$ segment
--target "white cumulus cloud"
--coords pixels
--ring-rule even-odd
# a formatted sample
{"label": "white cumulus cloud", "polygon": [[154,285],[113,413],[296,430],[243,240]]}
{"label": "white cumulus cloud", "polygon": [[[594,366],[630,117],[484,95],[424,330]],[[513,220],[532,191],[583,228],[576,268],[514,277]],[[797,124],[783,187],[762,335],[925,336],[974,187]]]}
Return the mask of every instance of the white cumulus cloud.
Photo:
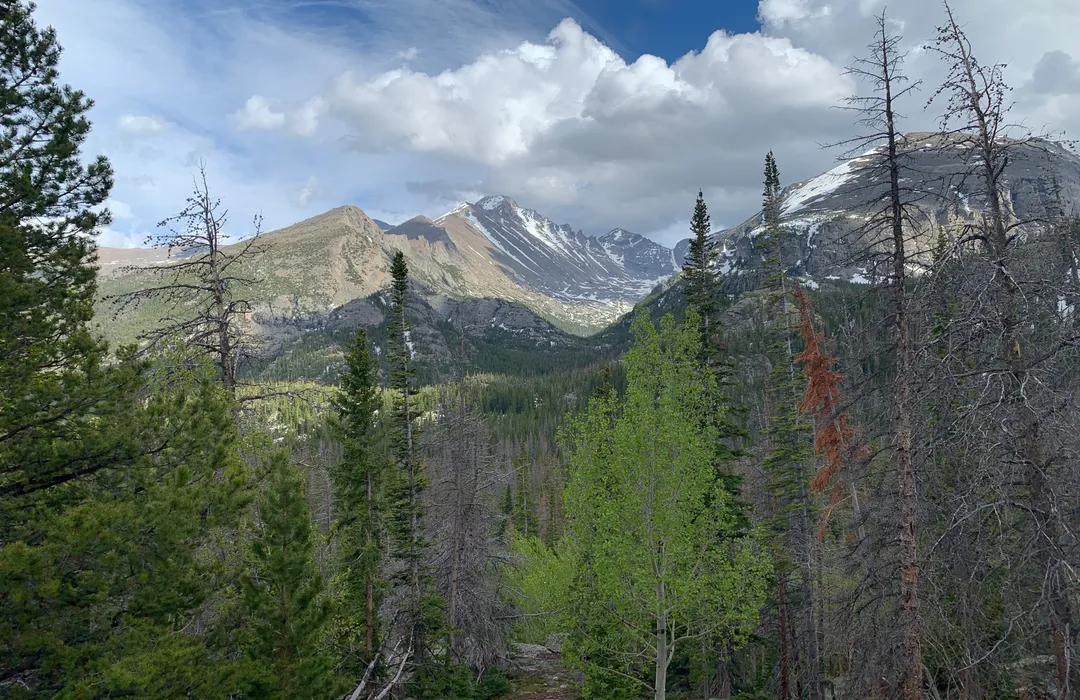
{"label": "white cumulus cloud", "polygon": [[161,117],[140,115],[124,114],[117,120],[117,128],[122,132],[134,135],[157,133],[164,131],[169,127],[169,123]]}
{"label": "white cumulus cloud", "polygon": [[[483,54],[473,62],[434,75],[402,68],[363,78],[345,71],[316,99],[347,129],[354,150],[376,152],[390,147],[485,167],[481,190],[508,194],[593,232],[617,225],[651,232],[684,218],[689,188],[709,184],[718,203],[731,199],[721,188],[746,185],[756,191],[755,175],[764,152],[775,145],[798,142],[800,151],[793,156],[801,169],[807,152],[817,153],[816,140],[842,135],[833,106],[854,88],[839,66],[778,37],[715,32],[703,48],[671,63],[647,54],[629,63],[572,19],[563,20],[542,43],[523,42],[512,48]],[[461,181],[413,183],[413,190],[447,202],[477,183]],[[722,210],[729,223],[751,212],[744,204],[739,210]]]}
{"label": "white cumulus cloud", "polygon": [[245,102],[244,106],[233,115],[238,129],[242,131],[249,130],[267,130],[279,128],[286,123],[286,115],[282,112],[274,111],[269,100],[261,95],[253,95]]}
{"label": "white cumulus cloud", "polygon": [[[201,157],[208,163],[212,186],[241,221],[262,209],[268,228],[282,227],[314,213],[311,208],[353,203],[389,221],[442,213],[462,199],[498,192],[591,234],[622,226],[670,244],[683,237],[697,190],[703,188],[715,225],[736,225],[759,208],[764,152],[774,150],[786,184],[830,169],[834,153],[818,147],[853,134],[851,115],[833,107],[856,88],[843,70],[872,38],[875,18],[887,0],[759,0],[760,31],[741,35],[717,31],[676,61],[630,53],[569,0],[500,0],[501,13],[473,0],[352,0],[339,6],[340,25],[312,24],[289,3],[253,3],[242,0],[39,0],[39,18],[56,26],[62,46],[61,76],[96,100],[87,154],[106,153],[118,171],[114,198],[129,205],[131,218],[117,216],[109,237],[141,241],[147,224],[177,211],[189,191],[191,170]],[[982,62],[1008,62],[1007,77],[1015,88],[1016,118],[1038,129],[1080,131],[1080,48],[1080,4],[1074,0],[952,0]],[[921,51],[942,16],[941,0],[905,0],[887,5],[894,27],[903,31],[910,75],[924,80],[924,91],[903,106],[909,130],[934,129],[938,106],[922,109],[942,70],[934,52]]]}

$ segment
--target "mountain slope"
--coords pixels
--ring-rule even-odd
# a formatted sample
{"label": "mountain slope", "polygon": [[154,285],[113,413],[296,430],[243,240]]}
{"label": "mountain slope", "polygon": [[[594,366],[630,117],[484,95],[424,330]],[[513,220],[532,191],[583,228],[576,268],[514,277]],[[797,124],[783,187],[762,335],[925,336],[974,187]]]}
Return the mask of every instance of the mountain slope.
{"label": "mountain slope", "polygon": [[[780,254],[789,275],[819,284],[829,280],[843,280],[861,284],[869,283],[876,272],[865,265],[866,251],[882,252],[887,245],[865,230],[867,218],[881,207],[886,191],[882,153],[876,149],[843,162],[819,176],[787,186],[782,193],[781,224],[787,232]],[[976,192],[977,184],[962,177],[968,169],[964,152],[953,140],[934,133],[913,133],[906,135],[907,153],[901,162],[901,184],[914,204],[908,231],[908,254],[915,266],[929,262],[940,227],[976,222],[986,204]],[[1013,142],[1005,173],[1012,218],[1024,220],[1045,216],[1056,200],[1055,179],[1063,202],[1080,203],[1080,157],[1071,151],[1045,141]],[[715,234],[721,252],[718,266],[730,292],[755,287],[763,256],[757,239],[764,226],[760,211],[742,224]],[[675,251],[685,251],[685,239],[675,246]]]}
{"label": "mountain slope", "polygon": [[[254,256],[238,274],[254,281],[236,290],[238,298],[250,299],[255,307],[250,319],[256,333],[274,338],[280,333],[279,318],[312,325],[346,303],[369,296],[389,284],[389,259],[397,249],[405,253],[412,275],[427,297],[441,296],[456,300],[492,298],[518,302],[564,330],[585,334],[599,330],[618,318],[675,269],[671,251],[640,236],[623,232],[596,239],[554,224],[532,210],[522,209],[505,197],[489,197],[473,205],[465,205],[435,221],[420,216],[386,229],[355,206],[340,207],[289,227],[262,235],[263,251]],[[102,297],[148,286],[152,275],[133,269],[167,261],[167,251],[160,249],[99,249]],[[105,329],[115,342],[132,342],[141,331],[156,323],[165,310],[151,304],[119,314]],[[101,303],[98,309],[108,314],[107,304]]]}
{"label": "mountain slope", "polygon": [[475,204],[463,204],[438,219],[436,223],[454,231],[468,228],[482,236],[494,247],[493,256],[516,281],[528,288],[539,290],[563,302],[603,302],[624,306],[642,298],[661,280],[675,273],[675,262],[670,250],[643,237],[617,229],[600,238],[591,238],[565,224],[557,225],[533,210],[520,207],[507,196],[484,197]]}
{"label": "mountain slope", "polygon": [[[473,373],[508,373],[516,375],[539,375],[585,366],[617,353],[620,348],[608,342],[566,334],[519,303],[490,298],[459,300],[433,294],[414,283],[409,308],[414,371],[420,384],[441,382]],[[247,369],[246,374],[266,380],[304,380],[335,381],[343,366],[345,346],[358,327],[366,328],[376,356],[385,361],[390,319],[387,295],[382,291],[353,300],[301,326],[280,318],[266,321],[277,325],[278,346]]]}

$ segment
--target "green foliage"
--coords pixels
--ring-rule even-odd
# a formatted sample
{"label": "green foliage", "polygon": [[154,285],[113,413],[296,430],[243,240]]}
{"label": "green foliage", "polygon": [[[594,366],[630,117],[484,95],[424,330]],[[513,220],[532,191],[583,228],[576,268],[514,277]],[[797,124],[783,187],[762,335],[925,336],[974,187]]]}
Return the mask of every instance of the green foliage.
{"label": "green foliage", "polygon": [[382,599],[384,585],[379,570],[383,560],[387,510],[387,464],[383,432],[377,418],[383,402],[377,382],[377,362],[371,353],[364,330],[359,330],[349,346],[346,369],[341,378],[341,391],[333,399],[336,412],[335,433],[343,446],[342,460],[333,465],[330,472],[337,504],[335,529],[341,581],[339,607],[347,617],[363,620],[363,625],[338,625],[344,638],[338,641],[339,654],[345,659],[345,668],[360,677],[378,647],[378,608]]}
{"label": "green foliage", "polygon": [[508,678],[498,668],[487,672],[477,681],[472,671],[463,664],[452,661],[429,664],[422,668],[412,677],[407,685],[407,696],[424,699],[469,700],[492,700],[505,696],[511,688]]}
{"label": "green foliage", "polygon": [[[592,400],[584,415],[575,419],[563,437],[570,451],[570,479],[566,499],[572,527],[588,564],[587,586],[603,603],[590,613],[599,617],[582,623],[625,639],[622,644],[604,644],[607,649],[630,658],[666,656],[658,635],[669,649],[707,632],[728,639],[736,647],[756,624],[771,567],[752,537],[737,536],[737,518],[729,495],[720,487],[712,467],[714,433],[705,420],[707,383],[716,380],[698,367],[699,343],[696,318],[692,312],[681,327],[668,315],[657,329],[642,311],[634,320],[635,345],[626,357],[628,384],[625,398],[619,402],[612,394]],[[577,637],[584,640],[595,632],[580,629]]]}
{"label": "green foliage", "polygon": [[781,209],[781,187],[778,166],[771,150],[766,156],[764,175],[763,210],[762,216],[764,230],[759,236],[763,249],[763,263],[765,278],[763,284],[764,289],[775,291],[781,287],[783,276],[783,263],[781,257],[784,233],[780,223]]}
{"label": "green foliage", "polygon": [[86,115],[93,103],[80,92],[58,82],[59,47],[53,29],[40,30],[32,20],[33,4],[10,1],[0,5],[0,388],[0,498],[6,503],[0,533],[12,523],[7,517],[22,519],[26,503],[14,504],[10,500],[71,481],[112,464],[116,454],[136,452],[137,445],[110,431],[138,384],[139,368],[127,362],[117,367],[103,367],[104,348],[88,331],[95,291],[93,232],[110,221],[108,213],[96,210],[106,199],[112,185],[112,170],[103,156],[83,167],[81,149],[91,127]]}
{"label": "green foliage", "polygon": [[[57,66],[61,51],[52,28],[40,30],[32,19],[33,4],[8,1],[0,9],[0,274],[0,355],[3,359],[0,386],[31,385],[31,378],[43,370],[75,368],[94,347],[84,329],[91,316],[96,274],[92,265],[94,231],[110,221],[107,213],[94,210],[105,201],[112,186],[112,170],[104,156],[83,167],[80,150],[91,128],[86,116],[93,103],[84,94],[58,82]],[[6,394],[4,412],[16,407],[32,413],[50,404],[36,395],[27,399],[12,391]]]}
{"label": "green foliage", "polygon": [[685,280],[684,295],[689,306],[697,311],[701,323],[702,343],[704,348],[708,341],[709,323],[713,321],[716,309],[717,281],[714,266],[718,255],[711,237],[711,226],[703,194],[699,191],[691,221],[691,237],[683,267],[683,276]]}
{"label": "green foliage", "polygon": [[191,688],[204,697],[216,697],[223,670],[202,638],[183,632],[198,619],[201,607],[222,584],[225,573],[213,553],[221,533],[235,524],[235,516],[246,498],[236,451],[236,435],[230,400],[215,379],[213,367],[179,347],[157,356],[146,379],[145,403],[129,405],[128,430],[148,443],[140,456],[118,460],[116,469],[102,470],[64,486],[64,499],[53,499],[40,492],[21,536],[8,540],[0,551],[0,598],[6,601],[0,616],[0,638],[5,639],[0,665],[26,681],[14,684],[16,697],[99,697],[110,694],[160,696],[167,688]]}
{"label": "green foliage", "polygon": [[573,577],[577,556],[573,540],[569,537],[561,538],[554,547],[550,547],[536,537],[515,534],[512,543],[512,553],[521,561],[515,566],[507,567],[506,582],[516,608],[523,617],[515,626],[513,633],[518,640],[529,643],[543,644],[548,635],[560,632],[571,613],[567,605],[569,590]]}
{"label": "green foliage", "polygon": [[278,451],[270,457],[268,482],[257,500],[254,521],[251,525],[248,571],[243,583],[245,628],[238,637],[247,662],[258,670],[251,672],[251,693],[257,697],[310,698],[330,697],[340,682],[330,672],[331,660],[320,652],[319,642],[330,613],[330,604],[323,594],[323,582],[313,562],[314,545],[303,480],[286,451]]}

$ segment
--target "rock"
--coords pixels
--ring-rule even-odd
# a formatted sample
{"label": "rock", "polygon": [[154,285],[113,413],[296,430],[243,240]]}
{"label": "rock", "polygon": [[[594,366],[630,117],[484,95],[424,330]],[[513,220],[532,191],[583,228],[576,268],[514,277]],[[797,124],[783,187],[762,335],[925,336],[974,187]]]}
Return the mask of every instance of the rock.
{"label": "rock", "polygon": [[565,635],[557,633],[547,635],[544,646],[552,652],[560,654]]}

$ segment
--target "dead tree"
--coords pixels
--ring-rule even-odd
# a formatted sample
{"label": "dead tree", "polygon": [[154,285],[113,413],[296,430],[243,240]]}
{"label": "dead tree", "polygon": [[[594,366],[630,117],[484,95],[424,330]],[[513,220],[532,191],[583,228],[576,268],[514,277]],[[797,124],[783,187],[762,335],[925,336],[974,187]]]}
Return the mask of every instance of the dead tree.
{"label": "dead tree", "polygon": [[503,519],[493,501],[501,475],[495,462],[491,436],[481,417],[467,405],[464,391],[445,392],[440,396],[436,425],[428,431],[425,448],[431,481],[427,494],[428,529],[427,538],[430,543],[430,567],[440,594],[446,600],[446,621],[451,629],[449,643],[454,655],[479,673],[495,665],[506,654],[506,625],[511,616],[500,598],[497,585],[499,564],[508,560],[501,532]]}
{"label": "dead tree", "polygon": [[[1076,344],[1075,336],[1057,334],[1035,320],[1044,315],[1046,295],[1041,290],[1042,265],[1025,263],[1042,221],[1018,218],[1011,205],[1006,167],[1020,148],[1042,148],[1041,141],[1008,123],[1008,87],[1002,77],[1002,64],[984,65],[975,58],[970,42],[946,1],[946,18],[932,47],[945,62],[949,73],[935,95],[945,99],[942,131],[969,165],[967,172],[978,195],[986,201],[983,217],[961,229],[952,247],[956,254],[980,257],[982,264],[971,268],[986,274],[966,297],[969,302],[964,328],[976,365],[970,374],[957,369],[957,378],[979,377],[982,386],[965,412],[965,429],[979,434],[993,452],[981,458],[980,467],[986,474],[979,506],[1003,513],[1026,533],[1023,549],[1008,554],[1027,566],[1011,566],[1007,573],[1016,589],[1030,589],[1043,628],[1048,630],[1059,698],[1074,698],[1080,693],[1080,680],[1071,637],[1074,628],[1067,591],[1076,585],[1064,546],[1070,541],[1065,507],[1052,476],[1066,451],[1056,436],[1054,424],[1066,403],[1053,397],[1053,361]],[[1033,567],[1039,577],[1029,585],[1017,579]],[[1016,613],[1017,625],[1024,616]]]}
{"label": "dead tree", "polygon": [[902,37],[890,33],[886,13],[877,17],[877,31],[865,57],[858,58],[847,72],[870,87],[869,94],[849,98],[845,107],[856,112],[862,133],[843,144],[849,153],[871,153],[863,168],[868,186],[861,194],[868,219],[853,232],[858,241],[854,254],[874,268],[873,278],[883,278],[891,301],[889,325],[895,368],[892,380],[891,450],[894,455],[897,484],[897,539],[896,566],[899,573],[898,603],[900,636],[899,696],[907,700],[920,700],[923,691],[922,630],[918,589],[919,575],[918,533],[918,467],[913,453],[914,375],[914,356],[909,317],[909,260],[918,258],[911,249],[924,223],[917,205],[927,194],[912,187],[910,144],[900,132],[898,104],[919,86],[908,81],[902,70],[905,56],[898,49]]}
{"label": "dead tree", "polygon": [[163,304],[166,309],[157,326],[143,333],[140,339],[151,348],[176,337],[199,348],[210,356],[216,364],[221,381],[229,391],[236,392],[238,367],[252,352],[255,343],[243,327],[244,316],[252,311],[251,300],[237,296],[242,286],[254,284],[254,280],[241,275],[239,270],[253,258],[267,250],[260,240],[261,215],[254,218],[252,235],[240,244],[226,245],[230,236],[225,232],[228,211],[221,208],[221,201],[210,194],[204,164],[200,164],[193,181],[193,190],[182,210],[157,224],[165,232],[147,236],[146,245],[167,249],[168,259],[165,263],[128,267],[126,271],[146,273],[156,279],[157,284],[109,297],[117,314],[150,301]]}

